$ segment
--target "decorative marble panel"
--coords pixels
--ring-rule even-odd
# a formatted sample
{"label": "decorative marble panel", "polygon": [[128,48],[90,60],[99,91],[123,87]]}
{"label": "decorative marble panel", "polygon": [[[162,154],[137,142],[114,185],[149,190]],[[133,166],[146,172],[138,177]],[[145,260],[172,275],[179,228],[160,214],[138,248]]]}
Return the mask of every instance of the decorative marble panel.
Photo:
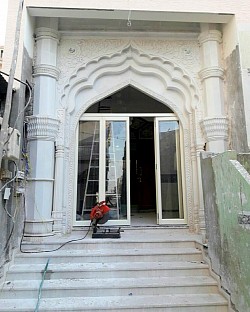
{"label": "decorative marble panel", "polygon": [[155,57],[157,56],[168,61],[172,62],[189,73],[190,76],[195,79],[197,84],[199,84],[199,80],[198,73],[201,68],[199,52],[198,40],[180,40],[176,41],[172,40],[148,39],[121,39],[117,38],[109,39],[94,39],[90,38],[84,39],[67,39],[61,38],[60,44],[58,48],[58,61],[57,65],[60,71],[58,86],[58,90],[59,94],[62,94],[62,90],[71,76],[75,74],[78,69],[93,60],[97,59],[106,55],[107,57],[123,50],[127,47],[131,46],[139,50],[146,55]]}

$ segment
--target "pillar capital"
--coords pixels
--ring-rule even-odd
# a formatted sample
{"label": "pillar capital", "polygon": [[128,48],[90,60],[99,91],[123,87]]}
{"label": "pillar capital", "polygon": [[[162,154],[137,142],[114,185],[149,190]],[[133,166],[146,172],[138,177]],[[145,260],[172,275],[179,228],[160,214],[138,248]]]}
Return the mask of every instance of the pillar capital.
{"label": "pillar capital", "polygon": [[52,65],[44,64],[38,64],[40,65],[35,65],[34,68],[33,73],[33,77],[42,76],[46,76],[51,77],[57,80],[59,79],[59,74],[60,72],[58,68]]}
{"label": "pillar capital", "polygon": [[224,79],[224,69],[218,66],[213,66],[202,69],[199,73],[199,74],[201,81],[202,81],[209,78],[217,78]]}
{"label": "pillar capital", "polygon": [[215,41],[219,43],[223,42],[222,41],[222,35],[220,31],[216,30],[209,30],[201,33],[198,38],[199,44],[201,45],[207,42]]}
{"label": "pillar capital", "polygon": [[223,116],[219,116],[221,117],[208,117],[204,118],[201,122],[201,126],[203,130],[205,137],[208,142],[213,141],[224,140],[225,142],[228,138],[228,121],[227,117]]}
{"label": "pillar capital", "polygon": [[51,141],[55,141],[58,130],[59,125],[59,121],[56,119],[50,117],[44,116],[30,116],[28,119],[28,134],[27,136],[28,140],[43,140],[45,139]]}
{"label": "pillar capital", "polygon": [[59,42],[60,36],[58,31],[51,28],[44,27],[40,27],[35,30],[36,40],[37,41],[43,39],[51,39],[56,41]]}

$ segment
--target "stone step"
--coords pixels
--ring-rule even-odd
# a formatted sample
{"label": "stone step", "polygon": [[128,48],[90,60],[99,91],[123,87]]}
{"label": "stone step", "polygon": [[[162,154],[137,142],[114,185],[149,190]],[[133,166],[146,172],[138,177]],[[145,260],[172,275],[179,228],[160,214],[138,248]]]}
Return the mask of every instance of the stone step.
{"label": "stone step", "polygon": [[46,263],[47,259],[51,259],[50,263],[85,263],[89,262],[93,263],[100,262],[128,262],[132,261],[143,262],[151,261],[149,262],[178,261],[202,261],[202,254],[200,250],[193,248],[154,248],[150,249],[136,248],[132,248],[128,249],[113,249],[79,250],[59,250],[54,252],[44,253],[17,253],[15,256],[15,263],[19,264],[22,263],[38,263]]}
{"label": "stone step", "polygon": [[21,249],[25,251],[32,250],[40,251],[47,250],[53,250],[59,248],[62,244],[66,244],[61,249],[74,250],[87,250],[106,249],[110,249],[111,247],[114,249],[120,249],[141,248],[145,249],[158,248],[195,248],[197,244],[193,241],[188,239],[176,240],[178,239],[161,239],[157,236],[156,238],[152,238],[154,237],[143,239],[131,237],[122,240],[118,239],[91,239],[76,241],[64,240],[66,239],[52,241],[45,244],[44,243],[28,242],[25,243],[25,247]]}
{"label": "stone step", "polygon": [[[72,297],[42,298],[39,307],[39,312],[60,311],[78,311],[91,312],[95,311],[102,312],[112,311],[117,312],[124,312],[133,311],[140,312],[144,311],[151,312],[157,311],[158,312],[212,312],[228,312],[227,302],[221,295],[215,294],[177,294],[173,295],[169,295],[155,296],[151,295],[147,296],[135,296],[131,295],[123,296],[93,297]],[[11,311],[27,312],[34,311],[37,303],[37,299],[0,299],[0,312],[13,312]]]}
{"label": "stone step", "polygon": [[[47,271],[51,279],[68,278],[110,278],[117,277],[115,278],[124,277],[160,277],[164,276],[166,277],[189,276],[209,276],[209,266],[203,262],[194,261],[190,262],[180,261],[181,262],[174,261],[176,262],[135,262],[101,263],[75,263],[49,264],[48,271]],[[19,264],[13,265],[9,268],[8,277],[8,281],[11,281],[15,279],[19,280],[36,279],[41,280],[41,275],[44,269],[44,264],[38,264]]]}
{"label": "stone step", "polygon": [[[169,229],[161,228],[160,230],[152,229],[135,229],[122,233],[121,239],[92,239],[90,231],[84,240],[77,240],[85,233],[77,232],[69,237],[63,236],[50,237],[31,241],[26,240],[21,249],[26,253],[16,252],[14,260],[9,269],[5,282],[1,287],[0,312],[6,311],[33,312],[36,306],[45,265],[50,259],[42,289],[39,312],[61,311],[108,312],[106,311],[121,312],[135,311],[160,312],[228,312],[228,302],[219,291],[217,281],[210,275],[209,266],[204,262],[201,250],[201,239],[195,235],[189,235],[187,229]],[[70,240],[74,240],[56,251],[50,251],[61,246]],[[49,252],[40,252],[44,250]]]}
{"label": "stone step", "polygon": [[[195,294],[215,294],[218,290],[216,281],[213,278],[204,276],[206,277],[171,277],[137,278],[133,278],[85,279],[72,279],[44,280],[42,291],[43,298],[66,297],[82,297],[125,296],[131,295],[140,296],[154,295]],[[6,281],[2,289],[1,298],[13,298],[13,296],[17,299],[28,298],[36,298],[41,281],[37,280],[17,280],[15,281]]]}
{"label": "stone step", "polygon": [[118,248],[126,248],[126,243],[133,245],[140,245],[143,243],[147,244],[154,243],[159,244],[164,243],[174,246],[180,246],[187,247],[189,246],[184,244],[190,244],[189,247],[193,247],[196,242],[201,240],[200,236],[189,232],[187,227],[182,228],[170,227],[161,227],[159,226],[155,227],[135,227],[123,228],[122,230],[120,239],[92,239],[92,230],[88,231],[85,228],[81,230],[75,230],[69,235],[59,235],[40,238],[24,237],[22,249],[54,249],[67,242],[72,241],[66,244],[66,248],[79,249],[78,244],[83,249],[96,249],[95,245],[107,247],[112,244],[113,246],[122,245]]}

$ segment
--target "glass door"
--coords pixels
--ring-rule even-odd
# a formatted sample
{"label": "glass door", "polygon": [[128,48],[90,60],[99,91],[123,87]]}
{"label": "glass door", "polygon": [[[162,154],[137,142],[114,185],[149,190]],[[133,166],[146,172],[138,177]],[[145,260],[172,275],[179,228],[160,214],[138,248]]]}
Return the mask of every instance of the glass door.
{"label": "glass door", "polygon": [[90,224],[90,213],[93,206],[98,202],[105,200],[110,208],[110,219],[107,224],[114,224],[125,225],[130,224],[130,212],[129,189],[128,184],[129,178],[128,176],[130,171],[128,167],[129,165],[128,159],[129,151],[129,136],[128,117],[85,117],[79,122],[78,139],[78,167],[77,190],[76,207],[75,224],[80,225]]}
{"label": "glass door", "polygon": [[158,224],[163,224],[184,223],[184,213],[182,195],[181,161],[180,152],[180,129],[178,120],[173,120],[173,118],[160,117],[162,118],[155,118],[155,130],[156,170],[157,203],[157,214]]}

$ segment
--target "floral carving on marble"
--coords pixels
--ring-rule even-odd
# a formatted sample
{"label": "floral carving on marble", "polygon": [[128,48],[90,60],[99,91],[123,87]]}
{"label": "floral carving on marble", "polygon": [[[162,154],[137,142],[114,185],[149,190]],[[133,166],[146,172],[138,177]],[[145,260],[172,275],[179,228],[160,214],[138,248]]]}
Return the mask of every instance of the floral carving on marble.
{"label": "floral carving on marble", "polygon": [[158,56],[166,60],[173,62],[188,71],[192,78],[195,79],[197,85],[200,85],[198,74],[200,67],[199,48],[197,40],[181,40],[177,41],[169,40],[147,39],[121,39],[117,38],[109,39],[94,39],[90,38],[86,39],[67,39],[61,38],[60,44],[58,48],[58,56],[57,65],[60,72],[58,84],[58,93],[62,94],[62,90],[71,76],[82,66],[91,61],[106,55],[107,56],[114,54],[123,50],[128,46],[135,47],[147,55]]}

